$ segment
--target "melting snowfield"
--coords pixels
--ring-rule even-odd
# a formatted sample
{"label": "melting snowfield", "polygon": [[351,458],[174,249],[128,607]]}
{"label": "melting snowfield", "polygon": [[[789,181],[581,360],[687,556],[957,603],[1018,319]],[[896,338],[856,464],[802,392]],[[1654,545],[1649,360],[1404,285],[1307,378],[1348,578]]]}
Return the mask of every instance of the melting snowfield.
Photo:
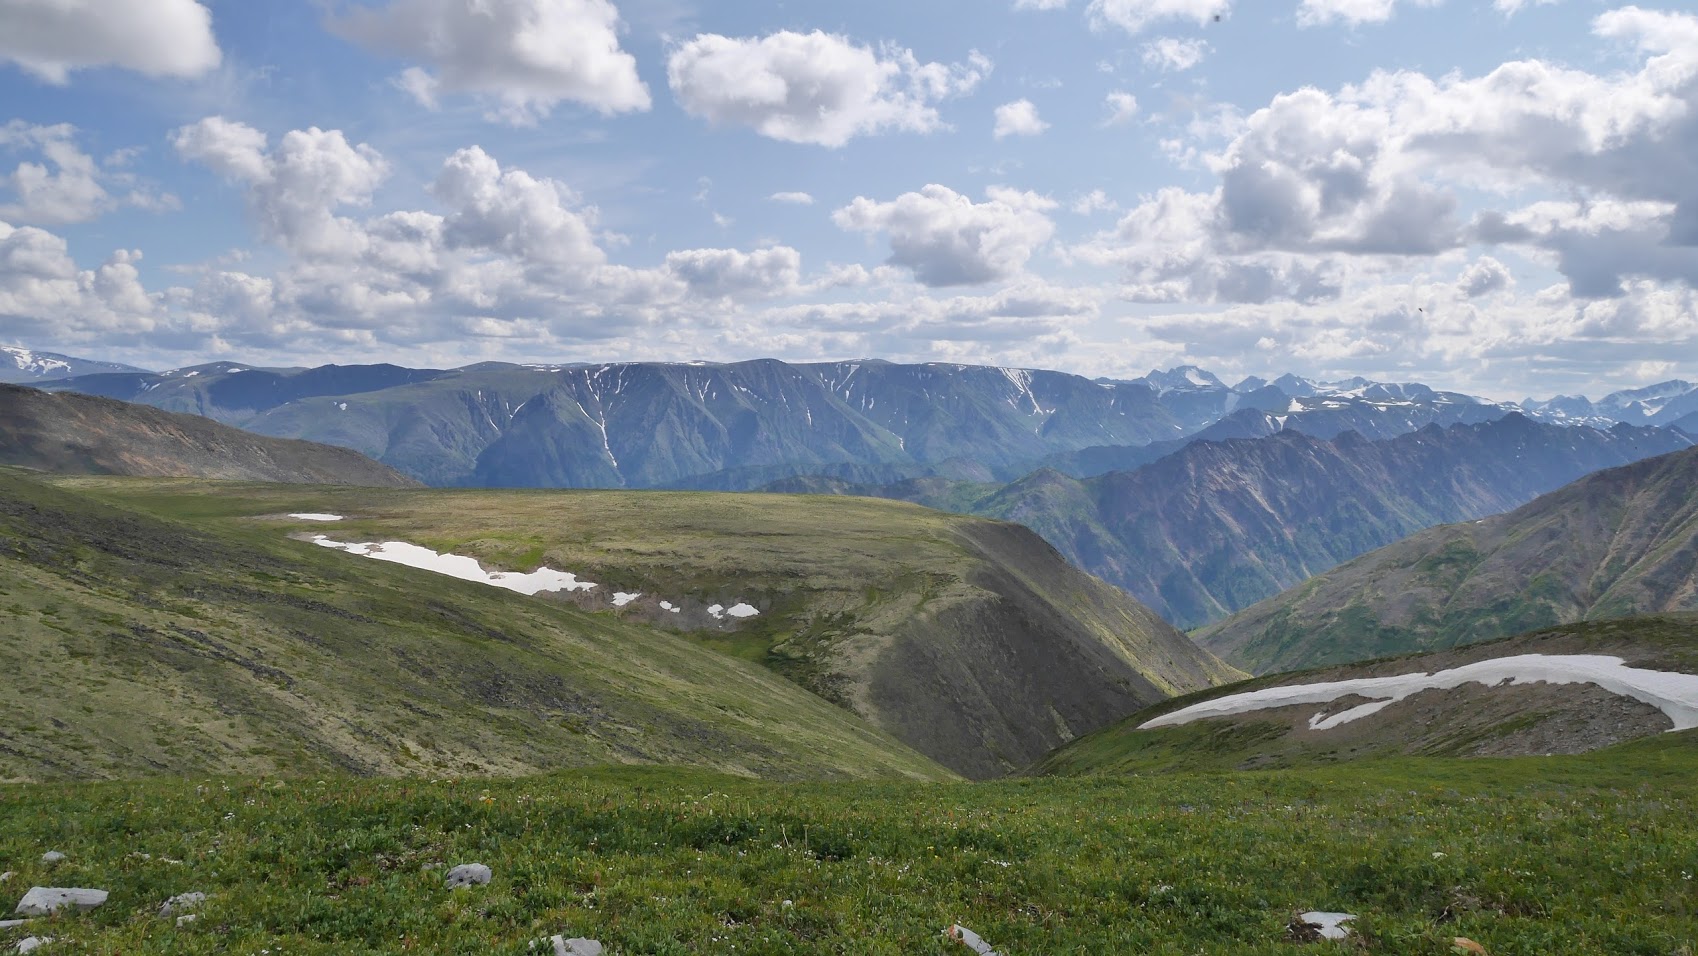
{"label": "melting snowfield", "polygon": [[319,522],[334,522],[344,520],[343,516],[325,513],[292,513],[287,516],[292,519]]}
{"label": "melting snowfield", "polygon": [[1504,685],[1592,683],[1614,694],[1630,697],[1661,709],[1673,722],[1672,731],[1698,727],[1698,676],[1628,667],[1621,658],[1597,655],[1527,655],[1484,661],[1442,671],[1267,688],[1206,701],[1140,724],[1139,730],[1182,725],[1195,720],[1296,705],[1329,703],[1352,694],[1371,701],[1329,716],[1319,712],[1308,721],[1312,730],[1328,730],[1371,715],[1394,703],[1425,690],[1450,689],[1473,682],[1492,687]]}
{"label": "melting snowfield", "polygon": [[[501,588],[532,596],[544,592],[592,591],[598,584],[579,580],[574,573],[542,567],[532,572],[487,571],[474,557],[439,552],[401,541],[373,542],[340,542],[323,535],[315,535],[311,540],[317,545]],[[760,612],[748,603],[739,603],[728,608],[716,603],[706,610],[717,621],[728,617],[739,619],[757,616]],[[615,591],[612,600],[613,607],[622,608],[643,596],[641,592],[625,592]],[[295,519],[317,521],[335,521],[343,519],[338,515],[301,513],[288,516]],[[660,601],[661,609],[677,615],[683,609],[669,601]]]}
{"label": "melting snowfield", "polygon": [[486,571],[475,558],[449,553],[437,553],[427,548],[398,541],[375,543],[337,542],[321,534],[312,539],[315,544],[352,553],[531,595],[546,591],[589,591],[598,586],[594,583],[579,581],[575,574],[543,567],[529,573]]}

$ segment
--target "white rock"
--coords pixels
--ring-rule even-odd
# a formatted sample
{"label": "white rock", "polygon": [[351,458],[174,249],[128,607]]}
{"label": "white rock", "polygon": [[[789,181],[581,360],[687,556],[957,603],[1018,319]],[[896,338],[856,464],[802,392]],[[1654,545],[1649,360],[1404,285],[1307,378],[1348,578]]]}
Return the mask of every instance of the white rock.
{"label": "white rock", "polygon": [[20,954],[31,952],[53,941],[51,937],[38,937],[32,936],[22,940],[18,943],[15,951]]}
{"label": "white rock", "polygon": [[1348,938],[1349,930],[1341,924],[1356,918],[1353,914],[1322,912],[1307,912],[1300,915],[1300,919],[1307,923],[1319,926],[1321,938],[1337,940]]}
{"label": "white rock", "polygon": [[0,920],[0,930],[14,928],[26,924],[32,920],[24,919]]}
{"label": "white rock", "polygon": [[41,862],[45,864],[54,864],[62,861],[67,857],[64,853],[57,851],[47,851],[41,858]]}
{"label": "white rock", "polygon": [[8,882],[16,873],[12,871],[6,871],[0,874],[0,883]]}
{"label": "white rock", "polygon": [[197,918],[197,914],[184,914],[186,915],[181,915],[176,918],[176,926],[182,926],[194,922]]}
{"label": "white rock", "polygon": [[457,865],[450,870],[447,876],[446,886],[450,889],[474,885],[486,885],[491,881],[492,875],[490,868],[484,864],[473,863]]}
{"label": "white rock", "polygon": [[946,938],[961,943],[980,956],[998,956],[995,950],[986,942],[974,932],[957,924],[953,924],[945,932]]}
{"label": "white rock", "polygon": [[99,889],[32,887],[17,906],[15,913],[27,916],[44,916],[66,907],[83,910],[101,906],[108,898],[108,891]]}
{"label": "white rock", "polygon": [[159,916],[163,918],[171,916],[194,909],[206,901],[207,895],[203,892],[188,892],[173,896],[163,903],[159,911]]}
{"label": "white rock", "polygon": [[562,935],[553,936],[550,941],[552,945],[555,956],[602,956],[604,950],[602,945],[599,941],[580,937],[567,938]]}

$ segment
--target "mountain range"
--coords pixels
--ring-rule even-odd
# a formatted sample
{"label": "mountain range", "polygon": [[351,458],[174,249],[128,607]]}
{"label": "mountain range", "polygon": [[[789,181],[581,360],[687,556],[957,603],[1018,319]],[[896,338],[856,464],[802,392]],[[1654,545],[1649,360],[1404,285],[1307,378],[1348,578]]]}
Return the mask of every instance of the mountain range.
{"label": "mountain range", "polygon": [[1508,513],[1429,529],[1350,561],[1197,633],[1200,643],[1243,668],[1262,673],[1459,646],[1549,625],[1669,611],[1698,610],[1698,448],[1594,473]]}
{"label": "mountain range", "polygon": [[1023,523],[1042,535],[1078,566],[1116,585],[1182,628],[1198,627],[1272,596],[1348,559],[1432,526],[1504,512],[1593,471],[1690,447],[1695,439],[1678,430],[1617,425],[1607,431],[1543,424],[1513,414],[1484,424],[1437,426],[1375,442],[1350,431],[1330,441],[1287,429],[1264,438],[1192,442],[1140,468],[1080,479],[1045,469],[1003,486],[928,479],[873,486],[806,478],[775,483],[770,490],[890,497]]}

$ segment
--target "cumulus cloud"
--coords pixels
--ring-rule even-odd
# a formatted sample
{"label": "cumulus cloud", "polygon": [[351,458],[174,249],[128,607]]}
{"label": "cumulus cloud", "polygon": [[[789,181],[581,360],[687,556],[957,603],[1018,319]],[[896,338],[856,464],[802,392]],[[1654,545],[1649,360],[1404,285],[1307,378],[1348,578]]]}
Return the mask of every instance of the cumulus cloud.
{"label": "cumulus cloud", "polygon": [[669,253],[665,259],[665,270],[686,284],[692,293],[706,297],[747,296],[769,297],[796,291],[801,281],[801,255],[791,247],[778,246],[747,253],[733,249],[707,249],[685,250]]}
{"label": "cumulus cloud", "polygon": [[947,187],[933,184],[883,203],[862,196],[835,212],[832,219],[841,228],[853,231],[886,233],[892,246],[891,264],[910,270],[921,283],[931,287],[978,284],[1018,275],[1037,248],[1051,239],[1055,226],[1047,213],[1055,207],[1055,202],[1035,193],[995,187],[987,191],[987,200],[979,204]]}
{"label": "cumulus cloud", "polygon": [[1087,9],[1093,28],[1118,27],[1129,33],[1139,33],[1152,23],[1177,20],[1205,23],[1217,16],[1224,16],[1230,9],[1232,0],[1091,0]]}
{"label": "cumulus cloud", "polygon": [[645,110],[652,106],[649,91],[638,75],[634,57],[620,48],[620,14],[609,0],[391,0],[381,8],[355,8],[328,21],[333,31],[367,48],[424,63],[402,71],[395,82],[423,105],[435,109],[442,94],[474,94],[490,101],[489,116],[516,125],[532,125],[563,102],[573,102],[605,114]]}
{"label": "cumulus cloud", "polygon": [[794,191],[784,191],[771,194],[768,199],[775,202],[794,205],[813,205],[816,199],[808,192]]}
{"label": "cumulus cloud", "polygon": [[[1399,0],[1301,0],[1297,18],[1300,26],[1311,26],[1340,22],[1350,25],[1385,22],[1392,17]],[[1443,0],[1403,0],[1411,5],[1429,7],[1438,5]]]}
{"label": "cumulus cloud", "polygon": [[1035,106],[1030,100],[1022,99],[998,106],[994,113],[995,122],[994,129],[995,138],[1000,139],[1010,136],[1036,136],[1049,128],[1049,124],[1041,119]]}
{"label": "cumulus cloud", "polygon": [[1144,44],[1141,49],[1141,59],[1146,67],[1163,71],[1180,72],[1190,69],[1201,63],[1210,48],[1205,41],[1197,39],[1183,39],[1172,37],[1161,37]]}
{"label": "cumulus cloud", "polygon": [[1106,115],[1101,124],[1110,127],[1128,125],[1139,113],[1139,102],[1133,94],[1122,91],[1112,91],[1105,98]]}
{"label": "cumulus cloud", "polygon": [[131,250],[116,250],[99,268],[81,270],[72,259],[65,239],[40,228],[0,223],[0,316],[14,336],[62,341],[97,335],[111,336],[109,341],[121,341],[123,337],[157,330],[159,302],[144,289],[135,265],[142,253]]}
{"label": "cumulus cloud", "polygon": [[[1300,300],[1338,294],[1344,263],[1372,261],[1371,270],[1385,271],[1401,258],[1434,256],[1475,244],[1511,246],[1566,275],[1572,293],[1581,298],[1623,296],[1635,277],[1698,286],[1698,17],[1625,8],[1595,18],[1594,33],[1635,48],[1643,59],[1637,71],[1595,74],[1531,60],[1506,63],[1482,76],[1448,75],[1438,80],[1412,71],[1376,72],[1366,82],[1331,92],[1310,88],[1282,95],[1230,127],[1219,150],[1185,146],[1220,178],[1212,192],[1162,191],[1128,212],[1116,228],[1070,250],[1084,261],[1120,264],[1136,297],[1170,301],[1205,292],[1212,301],[1251,301],[1263,291]],[[1494,208],[1493,198],[1513,196],[1532,186],[1589,196],[1587,200]],[[1466,191],[1482,209],[1464,221],[1460,198]],[[1223,281],[1231,269],[1250,270],[1241,280]]]}
{"label": "cumulus cloud", "polygon": [[33,0],[0,4],[0,60],[12,62],[49,83],[65,84],[72,70],[105,66],[124,68],[152,76],[195,77],[218,67],[222,55],[213,34],[210,11],[197,0],[153,0],[144,4],[129,0]]}
{"label": "cumulus cloud", "polygon": [[1491,256],[1483,256],[1462,272],[1457,281],[1457,289],[1470,300],[1509,288],[1513,283],[1513,278],[1505,265]]}
{"label": "cumulus cloud", "polygon": [[175,131],[171,141],[182,157],[202,163],[225,177],[247,184],[250,210],[263,237],[297,253],[310,256],[345,256],[362,252],[366,235],[356,222],[336,215],[338,207],[368,205],[373,193],[389,174],[389,164],[370,145],[350,145],[341,131],[312,128],[287,132],[275,149],[267,149],[267,137],[257,129],[219,117],[210,117]]}
{"label": "cumulus cloud", "polygon": [[1057,10],[1066,8],[1068,0],[1014,0],[1013,8],[1017,10]]}
{"label": "cumulus cloud", "polygon": [[714,34],[700,35],[678,47],[668,59],[669,85],[682,107],[692,115],[715,124],[745,126],[775,140],[839,147],[856,137],[892,130],[927,132],[943,126],[935,104],[973,91],[991,70],[991,61],[974,51],[962,64],[921,63],[909,50],[888,46],[875,50],[841,36],[817,31],[806,34],[785,31],[758,38],[732,38]]}
{"label": "cumulus cloud", "polygon": [[[0,217],[16,222],[43,224],[62,224],[86,222],[122,205],[158,210],[176,207],[176,197],[154,193],[140,187],[135,178],[121,169],[126,157],[121,153],[101,165],[76,146],[76,129],[70,125],[36,126],[16,120],[0,127],[0,151],[18,151],[39,155],[43,162],[23,161],[9,174],[0,169],[0,200],[9,192],[13,201],[0,201]],[[117,186],[122,192],[115,196],[107,187]]]}

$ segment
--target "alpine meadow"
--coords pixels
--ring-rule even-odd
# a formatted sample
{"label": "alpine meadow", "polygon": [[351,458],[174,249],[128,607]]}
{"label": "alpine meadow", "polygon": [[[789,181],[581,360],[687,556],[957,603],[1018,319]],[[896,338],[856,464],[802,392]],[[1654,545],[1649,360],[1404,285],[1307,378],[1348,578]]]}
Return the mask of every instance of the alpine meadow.
{"label": "alpine meadow", "polygon": [[1698,14],[1680,3],[1550,0],[871,0],[845,5],[687,0],[0,0],[0,953],[612,956],[1695,956],[1698,952]]}

